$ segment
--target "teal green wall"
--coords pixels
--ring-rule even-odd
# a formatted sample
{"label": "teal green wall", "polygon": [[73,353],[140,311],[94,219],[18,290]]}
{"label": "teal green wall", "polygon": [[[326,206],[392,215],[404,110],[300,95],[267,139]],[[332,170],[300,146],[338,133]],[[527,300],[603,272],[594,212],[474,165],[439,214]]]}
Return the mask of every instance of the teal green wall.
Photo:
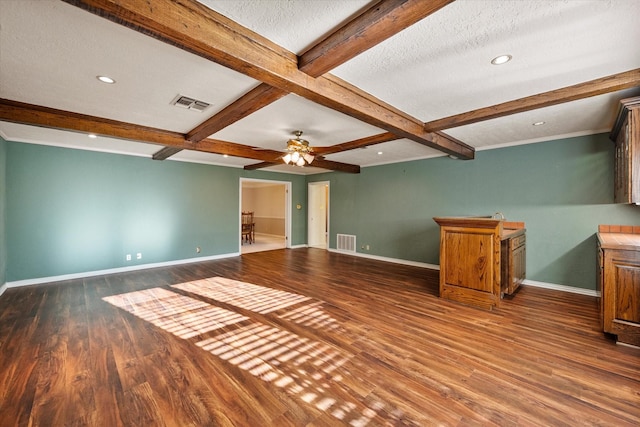
{"label": "teal green wall", "polygon": [[[501,211],[509,221],[525,221],[527,230],[527,279],[595,290],[596,274],[596,234],[598,224],[617,224],[640,225],[640,206],[613,205],[613,145],[606,134],[595,135],[478,152],[474,161],[463,161],[442,157],[405,163],[363,168],[359,175],[329,173],[309,177],[309,181],[330,181],[330,246],[335,249],[337,233],[356,234],[358,252],[374,255],[435,264],[439,264],[439,229],[432,216],[489,215]],[[362,250],[361,245],[370,245],[370,251]]]}
{"label": "teal green wall", "polygon": [[6,180],[6,148],[7,144],[5,140],[0,137],[0,287],[6,282],[7,256],[6,233],[6,187],[7,189]]}
{"label": "teal green wall", "polygon": [[[328,173],[308,177],[171,161],[158,162],[143,158],[0,141],[0,284],[6,282],[232,253],[238,252],[239,178],[292,181],[292,246],[306,244],[306,182],[330,180],[330,247],[335,248],[336,233],[356,234],[360,253],[438,265],[439,229],[431,217],[453,215],[485,215],[500,211],[510,220],[527,222],[527,277],[532,280],[595,290],[595,234],[599,223],[640,225],[640,207],[613,204],[613,145],[604,134],[478,152],[474,161],[456,161],[446,157],[364,168],[361,174]],[[143,260],[125,261],[125,254],[142,252]],[[360,245],[370,245],[370,250],[362,250]],[[195,246],[203,248],[200,254],[195,253]],[[304,209],[294,209],[299,202]]]}
{"label": "teal green wall", "polygon": [[[144,158],[19,143],[7,142],[7,245],[10,249],[7,260],[6,281],[14,281],[217,255],[235,253],[239,249],[238,209],[241,177],[291,181],[293,202],[306,199],[306,181],[304,176],[289,175],[172,161],[154,161]],[[292,210],[292,246],[306,242],[306,211]],[[125,254],[133,254],[133,261],[125,261]],[[142,252],[142,260],[134,259],[137,252]],[[195,252],[196,245],[202,248],[201,254]]]}

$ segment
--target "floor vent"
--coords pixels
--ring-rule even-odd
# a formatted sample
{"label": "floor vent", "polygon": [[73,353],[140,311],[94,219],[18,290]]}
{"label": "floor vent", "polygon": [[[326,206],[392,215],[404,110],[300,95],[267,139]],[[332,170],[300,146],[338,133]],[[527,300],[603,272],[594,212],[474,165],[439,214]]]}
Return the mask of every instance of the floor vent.
{"label": "floor vent", "polygon": [[356,252],[356,235],[337,234],[337,250],[352,252]]}

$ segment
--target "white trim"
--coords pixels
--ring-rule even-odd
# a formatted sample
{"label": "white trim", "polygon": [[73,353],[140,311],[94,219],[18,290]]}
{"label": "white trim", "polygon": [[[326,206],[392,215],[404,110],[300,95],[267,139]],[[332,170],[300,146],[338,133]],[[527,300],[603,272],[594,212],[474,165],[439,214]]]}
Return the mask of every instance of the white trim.
{"label": "white trim", "polygon": [[[33,285],[103,275],[177,265],[228,258],[241,255],[237,252],[206,257],[195,258],[126,267],[63,275],[9,282],[0,286],[0,296],[9,288]],[[330,252],[387,262],[424,268],[435,270],[440,270],[440,266],[433,264],[379,256],[341,251],[329,248],[328,251]],[[526,279],[522,285],[561,291],[571,293],[596,297],[600,297],[600,292],[593,290],[544,282],[535,281]],[[306,244],[291,246],[291,249],[308,248]]]}
{"label": "white trim", "polygon": [[315,181],[307,183],[307,227],[306,240],[308,245],[311,240],[311,231],[308,225],[311,223],[311,219],[316,213],[315,207],[312,207],[311,198],[311,189],[318,187],[326,187],[325,197],[326,195],[325,204],[325,213],[326,227],[324,239],[326,243],[322,246],[311,246],[326,250],[329,246],[330,235],[330,181]]}
{"label": "white trim", "polygon": [[[499,149],[544,142],[594,135],[611,132],[609,128],[604,129],[588,130],[537,138],[517,141],[478,147],[475,148],[476,151],[482,151]],[[420,160],[426,160],[434,158],[447,156],[447,154],[441,153],[434,153],[402,160],[390,160],[377,162],[361,166],[361,168],[365,168],[399,163],[410,162]]]}
{"label": "white trim", "polygon": [[[251,178],[239,177],[239,198],[238,202],[239,206],[238,211],[238,230],[241,230],[242,225],[241,222],[242,202],[243,196],[243,183],[256,182],[279,186],[282,185],[285,187],[285,214],[284,218],[285,224],[285,248],[291,248],[292,232],[292,214],[291,210],[292,204],[292,181],[269,180],[265,179]],[[241,236],[238,241],[238,250],[241,252],[242,241],[241,243]]]}
{"label": "white trim", "polygon": [[[556,284],[525,279],[522,285],[548,289],[571,293],[596,297],[600,297],[600,292],[594,290]],[[440,266],[438,265],[399,259],[378,256],[337,250],[335,249],[329,249],[330,252],[339,253],[341,254],[355,256],[388,262],[437,270],[440,270]]]}
{"label": "white trim", "polygon": [[522,285],[561,291],[571,293],[597,297],[601,296],[599,292],[595,290],[574,287],[572,286],[562,285],[550,283],[536,281],[525,279]]}
{"label": "white trim", "polygon": [[510,142],[481,147],[477,147],[475,151],[481,151],[499,149],[536,143],[546,142],[564,139],[568,139],[611,132],[609,128],[602,129],[581,131],[551,136],[518,141],[514,142]]}
{"label": "white trim", "polygon": [[56,282],[75,279],[133,271],[184,264],[228,258],[236,256],[241,256],[239,252],[233,253],[186,259],[164,262],[117,268],[63,275],[21,280],[19,281],[7,282],[4,286],[10,288]]}
{"label": "white trim", "polygon": [[440,269],[439,265],[430,264],[426,263],[413,261],[394,258],[385,257],[354,252],[344,251],[333,249],[327,249],[331,252],[348,255],[371,259],[380,261],[406,265],[438,270]]}

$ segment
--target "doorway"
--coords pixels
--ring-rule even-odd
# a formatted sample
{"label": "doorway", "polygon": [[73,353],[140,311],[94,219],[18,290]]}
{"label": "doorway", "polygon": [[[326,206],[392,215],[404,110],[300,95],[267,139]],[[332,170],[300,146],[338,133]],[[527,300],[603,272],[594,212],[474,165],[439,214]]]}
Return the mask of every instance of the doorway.
{"label": "doorway", "polygon": [[308,213],[308,246],[316,248],[327,249],[329,237],[329,181],[322,181],[308,184],[308,204],[309,208]]}
{"label": "doorway", "polygon": [[238,215],[239,229],[241,229],[241,212],[253,212],[253,219],[254,229],[252,242],[244,241],[239,232],[239,250],[241,254],[277,249],[289,248],[291,227],[290,218],[291,199],[290,182],[240,178],[240,203]]}

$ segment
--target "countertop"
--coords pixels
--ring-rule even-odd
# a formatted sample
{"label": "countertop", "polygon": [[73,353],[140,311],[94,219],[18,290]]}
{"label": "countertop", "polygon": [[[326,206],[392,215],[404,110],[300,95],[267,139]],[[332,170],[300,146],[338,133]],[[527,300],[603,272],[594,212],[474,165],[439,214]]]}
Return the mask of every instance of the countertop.
{"label": "countertop", "polygon": [[494,229],[499,226],[500,238],[502,240],[506,240],[526,233],[525,222],[508,221],[500,219],[496,219],[491,217],[434,217],[433,220],[441,226],[463,227],[482,228],[487,228]]}
{"label": "countertop", "polygon": [[597,233],[597,237],[601,247],[608,249],[633,250],[640,250],[640,234],[620,233]]}
{"label": "countertop", "polygon": [[501,240],[504,240],[516,237],[517,236],[524,234],[526,230],[523,228],[503,228],[503,230],[501,236]]}

